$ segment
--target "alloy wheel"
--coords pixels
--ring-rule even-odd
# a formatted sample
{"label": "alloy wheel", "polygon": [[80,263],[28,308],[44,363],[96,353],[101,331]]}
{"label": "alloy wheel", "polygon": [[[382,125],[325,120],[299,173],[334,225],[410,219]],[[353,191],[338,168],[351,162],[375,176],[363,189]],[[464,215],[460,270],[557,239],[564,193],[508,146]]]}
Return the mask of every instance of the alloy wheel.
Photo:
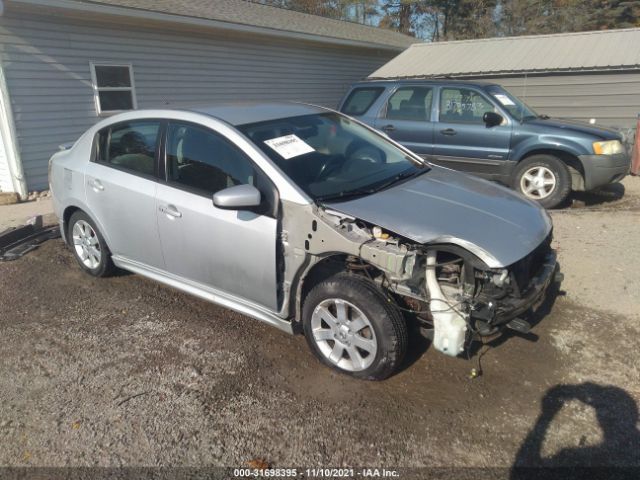
{"label": "alloy wheel", "polygon": [[536,166],[527,170],[522,176],[520,182],[521,191],[528,197],[538,201],[549,196],[556,189],[557,180],[556,176],[549,168],[542,166]]}
{"label": "alloy wheel", "polygon": [[73,225],[72,234],[73,245],[77,255],[85,266],[90,269],[95,269],[100,265],[102,254],[98,238],[96,233],[89,223],[83,220],[79,220]]}
{"label": "alloy wheel", "polygon": [[365,314],[353,304],[345,300],[336,298],[331,298],[323,301],[317,305],[312,314],[311,323],[313,338],[321,353],[333,364],[342,369],[350,371],[359,371],[366,370],[375,360],[377,349],[377,343],[373,326]]}

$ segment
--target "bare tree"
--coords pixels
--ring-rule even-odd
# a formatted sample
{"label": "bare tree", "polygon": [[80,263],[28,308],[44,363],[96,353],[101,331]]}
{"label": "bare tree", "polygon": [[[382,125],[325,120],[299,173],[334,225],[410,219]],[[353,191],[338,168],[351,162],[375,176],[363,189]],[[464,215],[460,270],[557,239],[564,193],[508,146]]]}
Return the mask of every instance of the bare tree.
{"label": "bare tree", "polygon": [[485,38],[496,36],[513,36],[531,34],[555,33],[640,26],[640,0],[248,0],[302,12],[386,28],[433,41]]}

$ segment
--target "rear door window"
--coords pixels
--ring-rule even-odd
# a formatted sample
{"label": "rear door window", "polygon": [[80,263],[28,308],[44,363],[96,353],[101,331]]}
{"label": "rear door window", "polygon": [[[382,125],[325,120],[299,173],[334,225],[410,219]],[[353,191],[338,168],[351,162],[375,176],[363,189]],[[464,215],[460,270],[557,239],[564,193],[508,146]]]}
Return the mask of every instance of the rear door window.
{"label": "rear door window", "polygon": [[433,90],[429,87],[401,87],[391,97],[387,103],[386,116],[387,119],[416,121],[429,121],[433,98]]}
{"label": "rear door window", "polygon": [[362,115],[367,112],[370,107],[378,98],[385,89],[382,87],[364,87],[362,88],[357,88],[352,91],[344,103],[341,110],[344,114],[357,116]]}
{"label": "rear door window", "polygon": [[462,88],[441,88],[439,122],[456,123],[483,124],[483,116],[485,112],[495,112],[496,110],[493,104],[478,92],[472,89]]}
{"label": "rear door window", "polygon": [[98,150],[98,160],[102,163],[143,175],[153,176],[155,172],[155,161],[161,122],[157,120],[135,120],[137,121],[124,122],[112,125],[104,129],[99,133]]}

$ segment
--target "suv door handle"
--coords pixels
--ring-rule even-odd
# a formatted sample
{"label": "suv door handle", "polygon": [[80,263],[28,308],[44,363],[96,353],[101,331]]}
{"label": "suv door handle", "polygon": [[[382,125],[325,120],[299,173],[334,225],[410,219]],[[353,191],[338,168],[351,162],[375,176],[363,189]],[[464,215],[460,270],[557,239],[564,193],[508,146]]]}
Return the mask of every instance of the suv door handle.
{"label": "suv door handle", "polygon": [[396,127],[394,125],[390,124],[382,127],[382,130],[386,132],[396,131]]}
{"label": "suv door handle", "polygon": [[163,213],[169,217],[174,218],[180,218],[182,217],[182,213],[178,211],[176,207],[172,205],[168,205],[166,206],[160,206],[159,209],[160,212]]}
{"label": "suv door handle", "polygon": [[101,182],[97,179],[93,179],[88,182],[89,186],[96,192],[99,192],[104,190],[104,187]]}
{"label": "suv door handle", "polygon": [[452,136],[457,134],[457,131],[451,128],[446,128],[448,129],[441,130],[440,133],[444,135]]}

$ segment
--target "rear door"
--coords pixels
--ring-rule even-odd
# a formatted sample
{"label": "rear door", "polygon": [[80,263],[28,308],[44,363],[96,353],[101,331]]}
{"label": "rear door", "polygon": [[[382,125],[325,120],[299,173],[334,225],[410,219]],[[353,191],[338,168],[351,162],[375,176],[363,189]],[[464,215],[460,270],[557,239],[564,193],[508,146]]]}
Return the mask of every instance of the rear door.
{"label": "rear door", "polygon": [[392,93],[381,112],[380,116],[375,121],[375,127],[384,132],[394,140],[421,156],[426,158],[433,152],[433,124],[431,120],[434,93],[434,89],[430,86],[417,86],[403,86],[397,89]]}
{"label": "rear door", "polygon": [[[438,115],[434,130],[434,162],[456,169],[481,174],[491,175],[499,172],[508,160],[511,140],[512,124],[506,115],[481,91],[472,87],[444,86],[439,88]],[[488,111],[499,113],[505,119],[501,125],[489,127],[483,122],[483,114]]]}
{"label": "rear door", "polygon": [[103,129],[96,136],[94,148],[94,158],[87,164],[85,175],[87,203],[91,212],[101,225],[108,240],[111,253],[152,267],[163,268],[164,264],[157,229],[155,211],[155,199],[157,184],[157,159],[162,127],[162,120],[145,119],[117,123]]}
{"label": "rear door", "polygon": [[[273,311],[277,310],[276,248],[277,226],[277,191],[268,179],[239,148],[221,134],[203,126],[185,122],[173,121],[168,123],[165,151],[166,181],[158,185],[156,215],[167,272],[187,280],[259,304]],[[213,205],[213,194],[226,188],[242,184],[252,184],[261,191],[263,205],[255,211],[221,209]]]}

